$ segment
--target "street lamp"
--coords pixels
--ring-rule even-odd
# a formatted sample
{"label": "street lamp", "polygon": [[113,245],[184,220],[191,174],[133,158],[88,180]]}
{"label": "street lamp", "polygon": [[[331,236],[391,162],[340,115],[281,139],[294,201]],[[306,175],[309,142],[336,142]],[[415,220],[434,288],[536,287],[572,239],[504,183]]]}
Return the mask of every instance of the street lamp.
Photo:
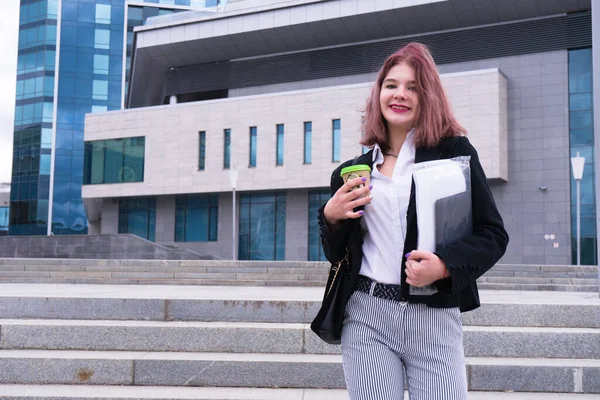
{"label": "street lamp", "polygon": [[235,192],[237,184],[238,176],[238,171],[234,169],[229,170],[229,176],[230,182],[232,189],[232,247],[233,251],[232,252],[232,260],[236,260],[236,227],[235,229],[236,223],[236,199]]}
{"label": "street lamp", "polygon": [[580,182],[583,176],[583,173],[585,161],[585,157],[581,157],[579,152],[577,152],[577,156],[571,158],[571,162],[574,178],[576,180],[577,202],[577,265],[580,265],[581,253],[580,239],[581,241],[580,232]]}

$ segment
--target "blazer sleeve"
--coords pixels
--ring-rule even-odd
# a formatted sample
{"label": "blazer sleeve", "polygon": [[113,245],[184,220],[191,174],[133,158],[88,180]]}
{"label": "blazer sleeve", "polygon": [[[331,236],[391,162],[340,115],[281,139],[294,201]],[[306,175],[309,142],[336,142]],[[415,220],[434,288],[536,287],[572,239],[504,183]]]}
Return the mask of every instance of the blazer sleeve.
{"label": "blazer sleeve", "polygon": [[453,153],[453,157],[460,156],[470,156],[473,231],[471,235],[434,253],[444,261],[450,274],[449,278],[440,280],[434,283],[437,289],[442,292],[457,292],[474,282],[493,266],[505,253],[509,238],[487,182],[485,174],[479,160],[477,152],[465,136],[457,140]]}
{"label": "blazer sleeve", "polygon": [[[318,221],[320,228],[320,233],[321,243],[326,257],[330,262],[334,263],[344,258],[349,239],[350,233],[357,221],[354,219],[347,219],[342,222],[341,226],[331,232],[327,223],[324,217],[324,210],[326,203],[318,209]],[[350,163],[344,163],[334,170],[331,176],[330,191],[331,198],[337,192],[344,182],[340,175],[341,169]]]}

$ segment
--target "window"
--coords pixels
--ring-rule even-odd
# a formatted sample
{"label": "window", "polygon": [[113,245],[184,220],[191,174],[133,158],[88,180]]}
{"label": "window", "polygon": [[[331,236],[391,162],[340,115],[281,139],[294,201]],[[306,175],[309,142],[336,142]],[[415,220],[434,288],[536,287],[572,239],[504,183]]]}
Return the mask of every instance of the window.
{"label": "window", "polygon": [[224,132],[224,169],[230,169],[231,146],[231,130],[229,129],[225,129]]}
{"label": "window", "polygon": [[277,132],[276,145],[276,165],[280,166],[283,165],[284,159],[284,125],[279,123],[276,127]]}
{"label": "window", "polygon": [[100,4],[96,4],[96,9],[95,22],[99,24],[110,24],[111,22],[111,6],[109,5]]}
{"label": "window", "polygon": [[320,228],[318,223],[317,212],[319,208],[329,200],[330,196],[329,189],[323,189],[319,190],[313,190],[309,191],[309,204],[308,227],[308,261],[327,261],[321,245],[320,236]]}
{"label": "window", "polygon": [[94,43],[94,47],[97,49],[109,49],[110,47],[110,30],[102,29],[96,29],[95,32]]}
{"label": "window", "polygon": [[93,73],[96,74],[108,75],[109,71],[109,55],[94,54]]}
{"label": "window", "polygon": [[250,144],[249,148],[250,152],[249,157],[249,167],[256,167],[257,147],[257,127],[250,127]]}
{"label": "window", "polygon": [[304,122],[304,164],[312,164],[312,122]]}
{"label": "window", "polygon": [[239,236],[239,245],[238,254],[240,260],[285,260],[286,197],[285,193],[276,193],[246,194],[240,195]]}
{"label": "window", "polygon": [[108,81],[102,80],[94,80],[93,82],[92,99],[95,100],[108,100]]}
{"label": "window", "polygon": [[84,184],[99,184],[133,182],[142,182],[144,173],[145,137],[135,137],[131,138],[93,141],[85,142],[84,169]]}
{"label": "window", "polygon": [[218,223],[218,195],[180,195],[176,197],[176,215],[175,238],[175,242],[198,242],[217,241]]}
{"label": "window", "polygon": [[119,201],[119,220],[118,233],[130,233],[151,241],[155,241],[156,211],[156,197],[139,197],[137,198],[121,198]]}
{"label": "window", "polygon": [[[568,54],[569,96],[569,122],[570,156],[574,157],[578,153],[586,159],[581,183],[581,265],[596,265],[598,258],[596,244],[596,207],[595,184],[595,160],[593,156],[594,141],[593,126],[594,113],[593,104],[593,89],[592,48],[571,50]],[[571,223],[572,263],[575,264],[577,260],[577,208],[576,183],[571,172],[570,176],[571,182]]]}
{"label": "window", "polygon": [[340,152],[341,130],[341,124],[339,119],[332,120],[332,162],[340,162]]}
{"label": "window", "polygon": [[199,170],[204,170],[205,168],[206,154],[206,132],[202,130],[199,134]]}
{"label": "window", "polygon": [[1,230],[5,231],[8,230],[9,220],[9,207],[0,207],[0,232]]}

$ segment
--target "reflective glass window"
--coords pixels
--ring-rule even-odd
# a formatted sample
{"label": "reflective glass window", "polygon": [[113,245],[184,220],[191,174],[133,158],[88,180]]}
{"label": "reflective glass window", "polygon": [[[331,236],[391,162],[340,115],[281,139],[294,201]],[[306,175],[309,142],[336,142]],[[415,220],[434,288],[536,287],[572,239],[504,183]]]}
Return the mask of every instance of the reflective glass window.
{"label": "reflective glass window", "polygon": [[109,71],[109,55],[94,54],[93,63],[93,71],[95,74],[99,74],[108,75]]}
{"label": "reflective glass window", "polygon": [[119,222],[118,233],[127,233],[136,235],[151,241],[155,241],[156,215],[156,197],[139,197],[137,198],[123,198],[119,199]]}
{"label": "reflective glass window", "polygon": [[99,24],[110,24],[111,22],[111,7],[110,5],[100,4],[96,4],[96,9],[95,22]]}
{"label": "reflective glass window", "polygon": [[283,165],[284,161],[284,125],[279,123],[276,127],[277,134],[276,141],[276,165],[280,166]]}
{"label": "reflective glass window", "polygon": [[42,128],[41,133],[41,148],[49,149],[52,145],[52,129],[48,128]]}
{"label": "reflective glass window", "polygon": [[50,175],[50,163],[51,159],[49,154],[43,154],[41,155],[40,156],[40,174]]}
{"label": "reflective glass window", "polygon": [[341,123],[339,119],[332,120],[332,162],[340,162],[340,156],[341,134]]}
{"label": "reflective glass window", "polygon": [[105,140],[91,141],[85,142],[83,184],[90,184],[119,183],[128,182],[142,182],[144,173],[145,145],[145,137],[133,137],[132,138]]}
{"label": "reflective glass window", "polygon": [[224,132],[224,169],[229,169],[230,167],[231,144],[231,129],[225,129]]}
{"label": "reflective glass window", "polygon": [[206,133],[205,131],[201,131],[200,133],[199,131],[199,164],[198,169],[200,170],[204,170],[205,168],[206,156]]}
{"label": "reflective glass window", "polygon": [[216,241],[218,228],[218,195],[178,195],[176,198],[176,215],[175,242],[197,242]]}
{"label": "reflective glass window", "polygon": [[278,193],[244,194],[240,196],[238,255],[240,260],[285,260],[285,241],[286,197],[285,193],[277,192]]}
{"label": "reflective glass window", "polygon": [[250,127],[250,136],[249,157],[249,166],[252,167],[256,167],[257,149],[257,127]]}
{"label": "reflective glass window", "polygon": [[57,18],[58,10],[58,0],[48,0],[47,7],[48,18],[56,19]]}
{"label": "reflective glass window", "polygon": [[320,234],[320,228],[318,222],[317,213],[318,209],[324,205],[330,199],[330,193],[328,189],[323,189],[319,190],[313,190],[309,191],[308,231],[308,261],[327,261],[321,245]]}
{"label": "reflective glass window", "polygon": [[[580,182],[581,220],[581,264],[593,265],[597,264],[596,231],[596,210],[595,183],[595,163],[593,151],[594,143],[594,117],[592,87],[593,87],[592,48],[570,50],[568,55],[569,77],[569,116],[570,152],[571,158],[579,153],[585,160],[583,176]],[[572,264],[577,262],[577,222],[577,183],[573,177],[571,169],[571,190]]]}
{"label": "reflective glass window", "polygon": [[304,122],[304,164],[312,164],[312,122]]}
{"label": "reflective glass window", "polygon": [[110,30],[104,29],[95,29],[95,32],[94,47],[98,49],[109,49],[110,47]]}
{"label": "reflective glass window", "polygon": [[49,102],[44,102],[43,105],[43,112],[42,121],[51,123],[53,120],[53,113],[54,107],[53,103]]}
{"label": "reflective glass window", "polygon": [[8,230],[9,220],[9,207],[0,207],[0,230],[4,231]]}
{"label": "reflective glass window", "polygon": [[102,80],[94,80],[93,82],[92,95],[92,99],[97,100],[108,100],[108,81]]}

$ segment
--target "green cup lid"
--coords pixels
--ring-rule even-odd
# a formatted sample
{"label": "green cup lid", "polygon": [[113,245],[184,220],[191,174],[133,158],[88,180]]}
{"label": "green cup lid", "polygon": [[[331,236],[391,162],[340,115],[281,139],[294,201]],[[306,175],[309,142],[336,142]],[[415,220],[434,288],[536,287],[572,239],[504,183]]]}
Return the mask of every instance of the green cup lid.
{"label": "green cup lid", "polygon": [[354,172],[365,171],[369,171],[370,173],[371,169],[370,166],[365,164],[358,164],[360,165],[355,165],[346,167],[341,170],[340,176],[342,176],[347,173]]}

